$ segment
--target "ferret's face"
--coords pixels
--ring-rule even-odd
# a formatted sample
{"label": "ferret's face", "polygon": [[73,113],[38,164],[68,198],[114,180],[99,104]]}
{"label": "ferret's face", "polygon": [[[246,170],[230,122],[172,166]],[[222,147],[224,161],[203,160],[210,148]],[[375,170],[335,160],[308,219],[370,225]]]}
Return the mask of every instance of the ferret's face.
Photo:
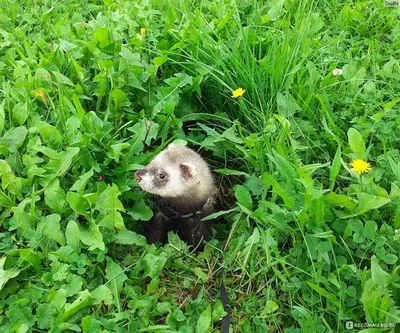
{"label": "ferret's face", "polygon": [[135,173],[135,178],[142,190],[146,192],[164,197],[171,197],[169,198],[178,197],[184,195],[190,195],[190,192],[196,182],[196,167],[190,163],[183,163],[176,165],[163,165],[163,159],[157,156],[150,164]]}
{"label": "ferret's face", "polygon": [[135,178],[142,190],[154,194],[159,194],[155,193],[165,188],[168,184],[170,180],[170,175],[166,170],[155,167],[151,167],[150,165],[146,167],[139,170],[135,173]]}

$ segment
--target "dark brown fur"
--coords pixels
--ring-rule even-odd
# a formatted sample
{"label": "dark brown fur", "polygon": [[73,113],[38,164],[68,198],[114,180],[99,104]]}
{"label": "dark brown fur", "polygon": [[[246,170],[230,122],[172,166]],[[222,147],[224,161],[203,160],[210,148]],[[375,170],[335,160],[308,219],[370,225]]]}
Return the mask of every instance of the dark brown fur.
{"label": "dark brown fur", "polygon": [[[199,250],[204,249],[204,241],[209,240],[209,222],[202,222],[201,219],[211,214],[214,209],[214,199],[212,198],[205,202],[194,204],[183,201],[167,199],[159,197],[154,198],[158,204],[160,209],[149,222],[147,226],[145,235],[149,243],[159,242],[163,243],[167,243],[167,235],[169,231],[177,232],[180,238],[188,244],[193,246]],[[178,218],[176,216],[198,212],[199,210],[201,212],[190,217]]]}

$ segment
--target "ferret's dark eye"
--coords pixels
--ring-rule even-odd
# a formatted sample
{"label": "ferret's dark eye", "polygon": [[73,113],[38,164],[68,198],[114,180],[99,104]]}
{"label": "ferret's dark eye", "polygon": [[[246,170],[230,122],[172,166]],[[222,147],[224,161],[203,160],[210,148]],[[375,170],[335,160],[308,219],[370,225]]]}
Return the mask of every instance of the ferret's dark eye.
{"label": "ferret's dark eye", "polygon": [[165,177],[165,174],[161,174],[163,173],[159,174],[159,178],[162,179],[166,178]]}

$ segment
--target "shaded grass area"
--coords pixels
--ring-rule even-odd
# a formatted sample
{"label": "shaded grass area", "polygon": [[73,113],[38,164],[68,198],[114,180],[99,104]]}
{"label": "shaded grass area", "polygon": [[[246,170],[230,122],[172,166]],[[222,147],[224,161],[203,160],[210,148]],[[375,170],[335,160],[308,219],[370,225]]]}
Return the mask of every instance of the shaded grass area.
{"label": "shaded grass area", "polygon": [[[149,332],[217,332],[224,313],[218,294],[223,266],[232,312],[232,327],[235,332],[342,332],[347,322],[399,323],[399,263],[400,189],[399,134],[399,8],[384,8],[380,1],[351,2],[297,1],[168,1],[52,1],[14,2],[6,0],[0,3],[0,254],[0,332],[66,331]],[[151,216],[152,203],[138,189],[131,175],[173,140],[184,140],[200,150],[218,174],[220,209],[211,240],[203,253],[195,255],[172,233],[166,246],[148,246],[140,231]],[[351,160],[362,159],[370,162],[373,170],[361,176],[350,168]],[[232,91],[240,87],[247,90],[240,99],[231,98]],[[342,69],[342,75],[333,75],[335,68]]]}

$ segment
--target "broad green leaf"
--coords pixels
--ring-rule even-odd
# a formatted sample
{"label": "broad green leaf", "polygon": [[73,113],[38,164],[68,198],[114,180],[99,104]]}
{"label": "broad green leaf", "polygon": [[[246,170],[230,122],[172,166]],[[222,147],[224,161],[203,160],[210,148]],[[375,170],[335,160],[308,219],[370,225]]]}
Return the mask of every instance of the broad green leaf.
{"label": "broad green leaf", "polygon": [[59,243],[61,246],[65,245],[65,238],[63,233],[61,232],[60,227],[60,222],[61,218],[59,214],[52,214],[41,218],[38,224],[38,230],[42,232],[45,235]]}
{"label": "broad green leaf", "polygon": [[33,150],[37,151],[48,157],[49,157],[50,160],[54,159],[58,159],[61,153],[59,153],[55,150],[45,146],[40,145],[35,145],[33,148]]}
{"label": "broad green leaf", "polygon": [[6,257],[2,257],[4,258],[0,259],[0,290],[2,290],[2,289],[7,282],[11,279],[19,275],[20,271],[20,270],[14,267],[8,270],[4,270],[4,266],[6,259]]}
{"label": "broad green leaf", "polygon": [[[12,207],[11,209],[14,214],[13,218],[15,219],[16,224],[16,228],[19,228],[23,233],[27,232],[32,229],[32,221],[29,216],[25,211],[23,203],[23,201],[20,205]],[[15,228],[10,228],[11,231]]]}
{"label": "broad green leaf", "polygon": [[346,290],[346,294],[352,297],[356,297],[357,291],[357,289],[355,287],[351,286],[349,286]]}
{"label": "broad green leaf", "polygon": [[383,288],[385,288],[391,283],[392,279],[392,277],[386,272],[382,269],[376,256],[374,254],[371,259],[371,275],[374,282],[379,286]]}
{"label": "broad green leaf", "polygon": [[157,278],[159,277],[164,266],[167,260],[167,254],[163,251],[160,255],[156,255],[149,253],[145,255],[144,259],[145,265],[146,263],[145,275],[151,277],[152,279]]}
{"label": "broad green leaf", "polygon": [[4,160],[0,160],[0,173],[1,185],[3,189],[7,189],[7,187],[9,191],[13,193],[17,193],[20,191],[19,190],[16,186],[16,178],[9,164]]}
{"label": "broad green leaf", "polygon": [[18,151],[18,150],[22,145],[28,132],[26,128],[27,127],[21,126],[20,127],[12,128],[5,133],[0,139],[0,144],[2,144],[6,145],[9,152],[14,153]]}
{"label": "broad green leaf", "polygon": [[171,246],[167,248],[171,251],[171,252],[176,250],[177,249],[183,253],[187,253],[189,248],[187,244],[179,237],[177,233],[173,232],[168,232],[168,244]]}
{"label": "broad green leaf", "polygon": [[141,61],[140,62],[141,57],[139,53],[134,53],[128,48],[122,45],[120,54],[123,60],[124,59],[125,60],[127,65],[130,66],[143,67],[143,65]]}
{"label": "broad green leaf", "polygon": [[119,230],[116,236],[115,242],[120,244],[129,245],[136,245],[141,247],[146,246],[147,242],[145,237],[134,232],[127,230]]}
{"label": "broad green leaf", "polygon": [[46,329],[50,328],[53,316],[57,315],[56,314],[56,309],[50,304],[41,304],[37,307],[36,312],[36,313],[38,320],[38,327],[41,329]]}
{"label": "broad green leaf", "polygon": [[55,291],[53,291],[55,292],[50,294],[52,295],[49,295],[48,299],[53,306],[55,307],[58,312],[60,312],[66,303],[66,293],[64,289],[60,289]]}
{"label": "broad green leaf", "polygon": [[184,73],[177,73],[173,75],[175,76],[173,77],[171,77],[163,81],[165,82],[170,86],[173,88],[181,88],[187,85],[193,86],[193,80],[192,76],[190,76]]}
{"label": "broad green leaf", "polygon": [[65,51],[69,51],[75,48],[77,48],[77,45],[73,44],[66,40],[60,38],[59,40],[60,42],[60,48]]}
{"label": "broad green leaf", "polygon": [[79,226],[79,233],[80,239],[82,243],[89,246],[88,250],[91,251],[98,249],[102,251],[105,250],[105,245],[103,239],[103,237],[99,229],[98,225],[91,221],[89,229],[88,227],[88,230],[81,226]]}
{"label": "broad green leaf", "polygon": [[130,147],[129,143],[117,143],[119,144],[114,144],[110,146],[110,149],[106,154],[108,157],[116,161],[118,163],[123,150]]}
{"label": "broad green leaf", "polygon": [[109,229],[112,230],[115,228],[121,230],[127,230],[124,223],[121,213],[115,210],[112,210],[109,214],[104,217],[99,223],[99,227],[104,227]]}
{"label": "broad green leaf", "polygon": [[152,117],[156,116],[158,113],[163,112],[164,114],[168,114],[172,115],[175,109],[175,107],[179,102],[180,99],[179,92],[180,91],[178,87],[173,88],[169,87],[162,86],[157,88],[159,99],[160,99],[158,103],[154,106],[152,113]]}
{"label": "broad green leaf", "polygon": [[61,214],[66,200],[65,199],[65,194],[63,190],[59,185],[59,181],[58,178],[55,178],[47,185],[44,192],[46,205],[50,208],[55,212],[59,214]]}
{"label": "broad green leaf", "polygon": [[44,166],[45,169],[55,177],[58,177],[64,175],[70,167],[72,162],[72,159],[78,154],[80,149],[77,147],[67,147],[65,152],[56,153],[56,154],[53,158],[48,164]]}
{"label": "broad green leaf", "polygon": [[270,174],[266,173],[263,173],[260,179],[261,179],[262,183],[268,188],[272,185],[273,189],[272,192],[280,196],[283,200],[285,205],[291,209],[293,209],[295,204],[294,198],[286,191],[284,187],[280,185],[276,178]]}
{"label": "broad green leaf", "polygon": [[40,134],[40,135],[47,145],[48,145],[52,148],[56,149],[62,146],[62,142],[63,140],[62,136],[58,130],[58,129],[51,125],[45,122],[41,121],[37,121],[35,125],[35,126],[38,130]]}
{"label": "broad green leaf", "polygon": [[126,93],[120,89],[116,88],[110,94],[113,101],[115,105],[115,109],[118,110],[122,108],[125,104],[127,97]]}
{"label": "broad green leaf", "polygon": [[322,241],[318,243],[317,248],[320,252],[325,253],[326,253],[332,250],[331,243],[328,241]]}
{"label": "broad green leaf", "polygon": [[297,111],[301,111],[301,107],[295,102],[293,97],[288,93],[285,95],[281,94],[283,93],[278,92],[276,101],[279,112],[282,116],[287,117],[287,118],[293,116]]}
{"label": "broad green leaf", "polygon": [[369,194],[367,193],[362,192],[358,193],[358,199],[359,203],[356,211],[357,215],[364,214],[364,213],[374,209],[377,209],[387,204],[392,201],[388,198],[386,198]]}
{"label": "broad green leaf", "polygon": [[114,300],[114,304],[116,305],[119,312],[121,311],[121,303],[119,295],[122,289],[124,283],[128,278],[124,273],[121,267],[116,263],[110,259],[107,262],[106,271],[107,285],[110,289],[113,295]]}
{"label": "broad green leaf", "polygon": [[83,198],[88,202],[91,207],[94,207],[96,203],[98,195],[98,193],[94,192],[96,193],[87,193],[82,195],[82,199]]}
{"label": "broad green leaf", "polygon": [[55,281],[64,281],[68,278],[69,272],[70,267],[69,264],[64,264],[60,262],[55,262],[52,266],[52,279]]}
{"label": "broad green leaf", "polygon": [[398,260],[398,257],[394,254],[387,254],[381,258],[383,259],[381,260],[385,261],[385,263],[392,265],[396,264]]}
{"label": "broad green leaf", "polygon": [[339,145],[336,151],[334,159],[332,163],[332,167],[330,169],[330,189],[333,190],[335,183],[337,177],[339,173],[341,165],[341,148]]}
{"label": "broad green leaf", "polygon": [[130,153],[130,154],[134,155],[138,155],[143,149],[144,146],[143,141],[143,136],[141,133],[133,136],[131,140],[129,142],[131,146]]}
{"label": "broad green leaf", "polygon": [[362,233],[356,232],[355,234],[354,232],[353,238],[354,242],[359,244],[364,242],[365,240],[365,235]]}
{"label": "broad green leaf", "polygon": [[117,211],[125,212],[125,210],[121,202],[117,197],[121,194],[116,184],[112,184],[112,186],[108,185],[106,189],[98,196],[96,203],[96,209],[103,212],[111,210],[113,211]]}
{"label": "broad green leaf", "polygon": [[195,330],[196,333],[206,333],[210,332],[212,322],[211,313],[211,306],[209,303],[208,305],[204,311],[203,311],[198,319]]}
{"label": "broad green leaf", "polygon": [[62,321],[66,321],[73,315],[80,310],[90,306],[93,304],[93,300],[88,290],[83,290],[85,291],[81,292],[77,299],[71,304],[66,308],[62,316]]}
{"label": "broad green leaf", "polygon": [[271,160],[273,161],[281,175],[286,178],[287,181],[291,184],[292,184],[293,188],[296,188],[294,181],[298,178],[298,176],[295,170],[291,164],[285,158],[280,155],[274,150],[274,152],[273,150],[274,156],[268,155]]}
{"label": "broad green leaf", "polygon": [[35,79],[41,86],[45,86],[49,83],[51,79],[50,74],[47,70],[41,67],[38,67],[35,74]]}
{"label": "broad green leaf", "polygon": [[221,300],[217,299],[216,300],[214,306],[213,305],[212,316],[213,322],[220,321],[225,315],[226,317],[227,312],[225,311],[222,303]]}
{"label": "broad green leaf", "polygon": [[252,204],[253,204],[251,196],[249,192],[244,186],[238,185],[235,190],[235,196],[240,204],[241,204],[249,210],[252,210]]}
{"label": "broad green leaf", "polygon": [[82,195],[86,186],[90,179],[93,175],[93,169],[92,167],[89,171],[84,174],[79,176],[79,180],[76,181],[70,189],[70,191],[74,191],[81,195]]}
{"label": "broad green leaf", "polygon": [[393,106],[400,102],[400,98],[395,98],[395,99],[385,103],[386,104],[383,104],[384,109],[387,111],[391,109],[392,109]]}
{"label": "broad green leaf", "polygon": [[[128,128],[128,130],[132,132],[137,136],[139,136],[141,141],[145,140],[146,145],[150,145],[152,140],[156,140],[159,128],[159,124],[147,119],[142,119],[133,126]],[[129,142],[135,143],[135,137]],[[130,145],[134,147],[134,144]]]}
{"label": "broad green leaf", "polygon": [[67,120],[65,126],[65,134],[68,139],[68,141],[72,144],[76,142],[81,141],[81,136],[82,134],[79,129],[80,129],[82,123],[80,118],[76,115],[71,115]]}
{"label": "broad green leaf", "polygon": [[91,292],[91,296],[92,296],[94,300],[94,304],[99,304],[103,302],[103,303],[107,305],[111,305],[112,303],[113,297],[112,293],[110,289],[104,285],[101,285]]}
{"label": "broad green leaf", "polygon": [[77,213],[83,215],[87,214],[88,211],[90,207],[89,206],[88,202],[78,194],[74,192],[68,192],[66,196],[66,199],[72,209]]}
{"label": "broad green leaf", "polygon": [[363,223],[358,219],[354,219],[349,221],[349,227],[352,231],[361,233],[363,229]]}
{"label": "broad green leaf", "polygon": [[67,277],[67,284],[65,285],[64,286],[66,292],[66,296],[69,297],[75,295],[81,291],[84,281],[82,277],[74,274],[69,273]]}
{"label": "broad green leaf", "polygon": [[305,244],[308,249],[308,251],[313,259],[316,259],[318,254],[317,252],[317,248],[319,241],[313,234],[309,234],[305,236]]}
{"label": "broad green leaf", "polygon": [[357,154],[362,160],[365,156],[365,144],[364,140],[361,135],[356,129],[352,128],[350,128],[347,134],[350,147],[355,154]]}
{"label": "broad green leaf", "polygon": [[87,316],[82,318],[81,324],[83,331],[83,333],[95,333],[102,332],[101,327],[100,321],[97,320],[91,316]]}
{"label": "broad green leaf", "polygon": [[352,199],[350,197],[332,192],[323,197],[325,203],[335,207],[336,206],[342,207],[346,207],[347,209],[352,210],[356,207],[356,202]]}
{"label": "broad green leaf", "polygon": [[195,267],[193,270],[193,271],[198,278],[204,283],[206,283],[208,280],[208,274],[205,272],[199,267]]}
{"label": "broad green leaf", "polygon": [[106,47],[111,41],[109,33],[109,28],[105,27],[99,27],[93,34],[93,41],[94,43],[98,42],[100,43],[100,47]]}
{"label": "broad green leaf", "polygon": [[153,58],[152,61],[152,62],[156,67],[157,68],[159,67],[168,61],[168,57],[167,55],[163,55],[163,56]]}
{"label": "broad green leaf", "polygon": [[19,251],[19,255],[22,260],[27,261],[37,270],[39,271],[41,268],[41,264],[42,254],[35,251],[31,249],[21,249],[17,251]]}
{"label": "broad green leaf", "polygon": [[377,234],[376,231],[377,226],[376,222],[372,221],[366,221],[363,231],[363,234],[370,240],[374,240]]}
{"label": "broad green leaf", "polygon": [[245,261],[247,261],[251,253],[257,249],[257,245],[260,241],[260,233],[257,227],[255,228],[254,229],[252,235],[246,239],[245,246],[241,254],[241,256],[246,258]]}
{"label": "broad green leaf", "polygon": [[65,235],[66,235],[67,245],[68,245],[76,252],[74,253],[78,253],[80,252],[79,243],[79,229],[77,223],[74,221],[70,220],[67,225]]}
{"label": "broad green leaf", "polygon": [[23,103],[21,102],[15,105],[12,111],[12,117],[14,121],[17,125],[22,126],[25,122],[27,118],[28,114],[28,102]]}
{"label": "broad green leaf", "polygon": [[55,77],[58,83],[63,84],[69,85],[70,86],[74,86],[73,82],[68,78],[62,74],[56,71],[51,71],[52,73]]}
{"label": "broad green leaf", "polygon": [[357,87],[364,82],[364,78],[366,74],[366,70],[364,66],[359,68],[355,65],[352,63],[350,63],[343,66],[343,77],[347,80],[349,81],[352,86]]}
{"label": "broad green leaf", "polygon": [[259,228],[254,228],[252,235],[246,240],[245,245],[245,246],[249,246],[258,243],[260,240],[260,233],[258,229]]}
{"label": "broad green leaf", "polygon": [[148,221],[152,218],[153,214],[152,210],[145,204],[144,200],[140,200],[139,202],[135,202],[133,209],[129,210],[128,209],[128,213],[134,220]]}
{"label": "broad green leaf", "polygon": [[263,311],[264,314],[267,315],[268,315],[278,310],[279,308],[278,304],[275,302],[271,300],[267,300],[266,304],[265,302],[265,307]]}

